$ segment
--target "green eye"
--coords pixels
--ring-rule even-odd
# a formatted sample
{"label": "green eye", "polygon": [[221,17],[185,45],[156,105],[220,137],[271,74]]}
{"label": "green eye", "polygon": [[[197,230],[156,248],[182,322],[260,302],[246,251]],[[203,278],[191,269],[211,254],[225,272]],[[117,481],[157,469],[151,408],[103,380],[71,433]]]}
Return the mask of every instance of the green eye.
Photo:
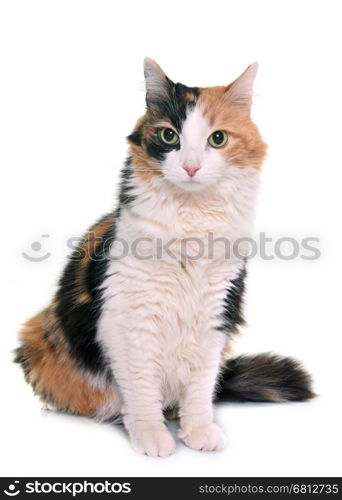
{"label": "green eye", "polygon": [[211,146],[215,148],[219,148],[224,146],[227,142],[228,138],[228,136],[226,132],[222,130],[217,130],[209,136],[208,141]]}
{"label": "green eye", "polygon": [[178,143],[179,141],[179,137],[178,135],[173,129],[169,128],[164,128],[160,130],[159,134],[161,139],[165,144],[170,145],[174,145]]}

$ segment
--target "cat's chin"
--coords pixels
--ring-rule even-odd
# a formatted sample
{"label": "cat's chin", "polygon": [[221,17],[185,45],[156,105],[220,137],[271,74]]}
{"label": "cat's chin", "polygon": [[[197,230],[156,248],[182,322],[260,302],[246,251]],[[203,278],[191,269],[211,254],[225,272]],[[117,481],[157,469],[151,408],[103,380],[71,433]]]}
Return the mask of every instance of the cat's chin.
{"label": "cat's chin", "polygon": [[192,192],[200,192],[204,190],[209,186],[204,183],[199,182],[197,181],[181,181],[177,183],[173,183],[173,185],[181,191]]}

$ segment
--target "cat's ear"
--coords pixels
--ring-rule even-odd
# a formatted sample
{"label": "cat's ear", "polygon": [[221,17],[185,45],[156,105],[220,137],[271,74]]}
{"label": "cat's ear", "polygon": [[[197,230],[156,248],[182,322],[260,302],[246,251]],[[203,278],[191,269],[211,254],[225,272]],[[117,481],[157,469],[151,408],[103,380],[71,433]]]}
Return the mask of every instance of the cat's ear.
{"label": "cat's ear", "polygon": [[148,107],[156,104],[168,98],[172,82],[166,75],[161,68],[153,59],[149,58],[144,58],[144,72],[146,87],[146,102]]}
{"label": "cat's ear", "polygon": [[255,62],[248,67],[234,82],[227,86],[225,94],[227,99],[232,104],[237,106],[248,113],[250,113],[251,108],[252,104],[254,81],[257,73],[259,63]]}

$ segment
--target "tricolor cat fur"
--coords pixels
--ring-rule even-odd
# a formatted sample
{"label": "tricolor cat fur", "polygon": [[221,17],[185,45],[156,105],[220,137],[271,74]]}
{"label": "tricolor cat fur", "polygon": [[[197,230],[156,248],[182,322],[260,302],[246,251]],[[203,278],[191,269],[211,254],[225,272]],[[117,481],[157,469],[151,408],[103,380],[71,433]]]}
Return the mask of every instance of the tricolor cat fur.
{"label": "tricolor cat fur", "polygon": [[[261,167],[267,148],[250,116],[253,85],[258,65],[253,64],[231,85],[206,88],[191,88],[171,81],[153,60],[145,59],[146,112],[128,138],[130,150],[123,172],[118,207],[91,228],[67,265],[52,304],[27,322],[21,332],[21,345],[17,350],[17,361],[22,364],[28,381],[43,400],[54,408],[101,419],[122,420],[136,449],[151,456],[167,456],[175,451],[175,441],[165,424],[166,410],[175,409],[180,421],[180,436],[189,447],[200,450],[219,450],[225,441],[222,432],[214,422],[212,401],[231,395],[250,400],[274,401],[303,400],[312,397],[310,378],[293,359],[264,354],[232,358],[228,351],[231,338],[243,322],[241,309],[246,267],[244,255],[226,255],[225,243],[249,236],[251,232]],[[122,255],[123,243],[130,250]],[[210,246],[209,235],[216,244]],[[199,246],[203,251],[195,258]],[[184,256],[184,241],[188,250]],[[172,251],[161,252],[164,247]]]}

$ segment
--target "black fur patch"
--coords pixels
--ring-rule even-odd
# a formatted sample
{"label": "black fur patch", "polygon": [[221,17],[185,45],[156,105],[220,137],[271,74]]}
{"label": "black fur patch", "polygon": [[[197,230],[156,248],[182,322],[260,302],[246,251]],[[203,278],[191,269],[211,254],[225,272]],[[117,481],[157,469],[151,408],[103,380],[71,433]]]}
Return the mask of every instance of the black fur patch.
{"label": "black fur patch", "polygon": [[[188,87],[180,83],[174,83],[167,78],[167,93],[164,98],[150,101],[147,96],[147,112],[145,121],[139,125],[127,139],[132,143],[140,146],[144,144],[149,155],[160,162],[164,160],[167,153],[171,151],[180,149],[180,144],[168,145],[161,140],[157,131],[144,142],[142,138],[142,131],[144,127],[152,125],[155,121],[164,120],[168,120],[173,126],[178,133],[180,133],[188,111],[194,106],[199,96],[200,90],[198,87]],[[190,94],[191,100],[188,99]]]}
{"label": "black fur patch", "polygon": [[121,178],[119,196],[119,207],[123,206],[128,205],[133,202],[135,198],[132,194],[132,186],[130,182],[133,173],[132,168],[132,160],[130,156],[126,161],[124,167],[121,171]]}
{"label": "black fur patch", "polygon": [[268,353],[248,356],[241,356],[228,360],[225,368],[222,374],[218,390],[216,395],[216,399],[223,400],[234,398],[250,401],[278,402],[287,401],[302,401],[307,400],[315,396],[312,389],[312,381],[310,376],[302,367],[299,362],[289,357],[283,357]]}
{"label": "black fur patch", "polygon": [[[29,379],[29,375],[31,370],[31,365],[29,356],[26,353],[25,349],[23,345],[19,346],[21,347],[16,348],[14,352],[15,356],[14,358],[14,362],[17,363],[21,364],[22,368],[24,372],[25,379],[27,383],[30,383]],[[34,390],[34,385],[33,388]]]}
{"label": "black fur patch", "polygon": [[[190,107],[191,110],[199,96],[200,91],[198,87],[188,87],[180,83],[174,83],[169,80],[168,93],[165,99],[160,99],[153,103],[153,116],[158,119],[167,118],[179,133],[181,132],[183,123],[185,121],[187,112]],[[186,97],[190,94],[193,96],[193,100],[189,101]],[[147,104],[149,108],[148,101]]]}
{"label": "black fur patch", "polygon": [[237,327],[244,324],[244,319],[242,313],[243,297],[245,289],[245,280],[247,273],[245,265],[241,270],[238,276],[232,281],[226,296],[224,300],[224,310],[222,314],[222,324],[219,329],[223,331],[228,333],[233,332],[237,329]]}
{"label": "black fur patch", "polygon": [[127,140],[132,143],[137,145],[140,146],[142,142],[142,127],[140,126],[139,128],[135,130],[128,136],[127,135]]}
{"label": "black fur patch", "polygon": [[165,155],[173,150],[180,150],[180,144],[170,145],[165,144],[160,138],[158,133],[155,133],[146,143],[146,149],[148,154],[152,157],[159,161],[163,161],[165,159]]}
{"label": "black fur patch", "polygon": [[94,373],[108,373],[106,360],[96,339],[97,322],[100,316],[103,303],[102,291],[101,286],[105,277],[109,259],[108,250],[115,237],[114,224],[104,235],[97,246],[96,255],[92,255],[85,274],[85,284],[91,300],[84,303],[79,303],[79,293],[77,279],[80,262],[79,251],[75,250],[68,263],[61,278],[57,295],[57,303],[56,312],[64,333],[70,345],[70,353],[79,365]]}

